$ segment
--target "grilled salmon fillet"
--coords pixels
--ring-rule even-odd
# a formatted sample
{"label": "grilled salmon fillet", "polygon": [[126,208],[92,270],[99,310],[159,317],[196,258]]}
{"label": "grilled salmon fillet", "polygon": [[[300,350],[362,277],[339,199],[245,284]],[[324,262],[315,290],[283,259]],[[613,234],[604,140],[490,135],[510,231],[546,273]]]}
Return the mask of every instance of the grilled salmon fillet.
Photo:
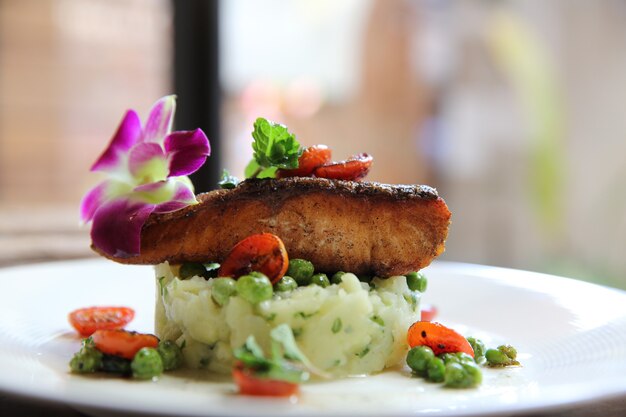
{"label": "grilled salmon fillet", "polygon": [[311,261],[319,272],[346,271],[383,277],[404,274],[422,269],[444,250],[451,214],[445,203],[433,188],[421,185],[390,185],[375,183],[329,180],[320,178],[294,177],[282,179],[262,179],[246,180],[231,190],[219,190],[198,195],[199,203],[171,213],[152,215],[143,227],[141,235],[141,251],[139,255],[124,258],[105,255],[116,262],[131,264],[156,264],[166,261],[175,264],[186,262],[221,262],[236,243],[249,235],[266,232],[272,233],[282,238],[290,258],[302,258]]}

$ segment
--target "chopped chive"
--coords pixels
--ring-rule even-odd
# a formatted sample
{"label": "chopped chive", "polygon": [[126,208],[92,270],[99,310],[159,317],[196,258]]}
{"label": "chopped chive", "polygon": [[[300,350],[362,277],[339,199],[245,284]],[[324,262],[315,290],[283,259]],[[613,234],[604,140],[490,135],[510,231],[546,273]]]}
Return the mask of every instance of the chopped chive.
{"label": "chopped chive", "polygon": [[356,354],[359,358],[363,358],[370,350],[370,346],[368,345],[360,352]]}
{"label": "chopped chive", "polygon": [[333,323],[331,329],[331,330],[333,333],[337,333],[341,330],[342,326],[342,322],[341,318],[336,318]]}
{"label": "chopped chive", "polygon": [[306,313],[302,311],[294,313],[294,317],[300,317],[304,319],[307,319],[311,317],[316,314],[317,314],[317,311],[310,313]]}
{"label": "chopped chive", "polygon": [[376,315],[375,315],[370,318],[371,320],[379,325],[384,327],[385,325],[385,324],[384,320],[380,317]]}

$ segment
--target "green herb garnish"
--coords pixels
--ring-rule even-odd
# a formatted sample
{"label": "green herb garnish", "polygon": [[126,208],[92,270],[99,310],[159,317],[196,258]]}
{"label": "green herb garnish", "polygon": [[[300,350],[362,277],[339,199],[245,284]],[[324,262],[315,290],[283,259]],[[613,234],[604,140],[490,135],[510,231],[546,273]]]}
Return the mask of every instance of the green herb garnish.
{"label": "green herb garnish", "polygon": [[271,355],[269,359],[265,356],[263,351],[252,335],[248,337],[245,343],[241,348],[235,349],[233,353],[236,359],[242,362],[245,367],[253,370],[256,376],[273,379],[277,379],[295,383],[299,383],[304,382],[310,378],[310,372],[326,378],[327,374],[315,368],[305,355],[299,349],[295,341],[294,335],[290,327],[286,324],[281,324],[272,330],[270,334],[271,340]]}
{"label": "green herb garnish", "polygon": [[[251,334],[247,339],[244,345],[233,352],[235,358],[242,362],[245,367],[253,370],[256,376],[287,381],[294,383],[301,383],[307,381],[310,375],[308,371],[300,364],[293,361],[294,357],[290,341],[285,342],[278,340],[272,335],[271,350],[271,358],[266,358],[263,351]],[[293,335],[290,328],[286,325],[280,325],[286,327],[292,341]],[[287,352],[291,353],[289,356]]]}
{"label": "green herb garnish", "polygon": [[274,178],[276,174],[277,169],[291,169],[298,168],[298,159],[303,151],[295,137],[295,134],[290,133],[286,126],[269,121],[263,118],[257,118],[254,124],[254,129],[252,133],[253,140],[252,147],[254,152],[253,158],[245,169],[246,178]]}
{"label": "green herb garnish", "polygon": [[336,318],[333,323],[331,329],[331,330],[333,333],[337,333],[341,330],[342,326],[342,322],[341,318]]}
{"label": "green herb garnish", "polygon": [[224,169],[220,180],[217,184],[223,189],[232,189],[236,187],[240,181],[237,177],[231,175],[228,170]]}

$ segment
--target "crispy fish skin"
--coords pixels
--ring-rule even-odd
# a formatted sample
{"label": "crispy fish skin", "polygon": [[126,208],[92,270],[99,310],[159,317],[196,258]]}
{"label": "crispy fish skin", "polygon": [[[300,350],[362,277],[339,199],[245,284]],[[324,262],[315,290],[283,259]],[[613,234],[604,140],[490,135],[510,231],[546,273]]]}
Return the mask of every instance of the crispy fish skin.
{"label": "crispy fish skin", "polygon": [[249,235],[266,232],[272,233],[282,238],[290,258],[303,258],[311,261],[318,271],[329,272],[343,271],[385,277],[404,274],[422,269],[443,252],[451,215],[445,203],[433,188],[420,185],[394,185],[298,177],[281,179],[246,180],[231,190],[220,190],[198,195],[199,203],[171,213],[152,215],[142,229],[140,255],[125,258],[109,257],[114,261],[130,264],[156,264],[166,261],[175,264],[186,262],[221,262],[236,243]]}

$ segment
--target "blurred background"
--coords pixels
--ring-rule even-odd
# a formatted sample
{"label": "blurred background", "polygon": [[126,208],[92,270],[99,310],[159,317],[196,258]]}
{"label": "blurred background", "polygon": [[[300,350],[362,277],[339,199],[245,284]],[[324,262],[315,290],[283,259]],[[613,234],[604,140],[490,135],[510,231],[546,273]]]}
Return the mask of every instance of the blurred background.
{"label": "blurred background", "polygon": [[230,0],[226,1],[174,0],[0,0],[0,264],[90,256],[87,227],[78,225],[78,205],[83,194],[99,180],[87,170],[103,150],[128,107],[145,117],[153,102],[170,92],[178,95],[177,129],[204,128],[214,148],[209,165],[196,178],[198,190],[212,189],[223,166],[239,176],[250,157],[251,125],[259,115],[287,124],[303,145],[328,144],[338,160],[363,151],[376,157],[369,180],[394,183],[426,183],[438,188],[454,215],[444,259],[550,272],[626,289],[626,2],[618,0],[579,1],[411,0]]}

